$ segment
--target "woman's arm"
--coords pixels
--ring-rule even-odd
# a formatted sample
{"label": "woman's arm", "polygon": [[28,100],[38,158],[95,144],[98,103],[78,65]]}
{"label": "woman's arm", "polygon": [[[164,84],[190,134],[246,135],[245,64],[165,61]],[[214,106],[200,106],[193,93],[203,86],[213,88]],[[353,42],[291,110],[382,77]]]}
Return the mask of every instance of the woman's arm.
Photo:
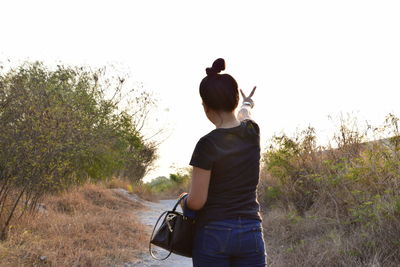
{"label": "woman's arm", "polygon": [[187,198],[186,203],[188,209],[195,210],[200,210],[204,205],[207,199],[208,195],[208,191],[211,173],[211,170],[207,170],[197,167],[193,167],[192,178],[190,192]]}
{"label": "woman's arm", "polygon": [[243,99],[243,102],[241,108],[239,109],[237,117],[239,121],[241,121],[247,119],[251,119],[251,112],[250,112],[254,105],[254,102],[251,97],[253,96],[256,88],[256,86],[255,86],[249,96],[246,96],[242,90],[240,89],[241,94]]}
{"label": "woman's arm", "polygon": [[240,121],[242,121],[246,119],[251,119],[251,106],[247,104],[242,104],[242,105],[238,112],[237,119]]}

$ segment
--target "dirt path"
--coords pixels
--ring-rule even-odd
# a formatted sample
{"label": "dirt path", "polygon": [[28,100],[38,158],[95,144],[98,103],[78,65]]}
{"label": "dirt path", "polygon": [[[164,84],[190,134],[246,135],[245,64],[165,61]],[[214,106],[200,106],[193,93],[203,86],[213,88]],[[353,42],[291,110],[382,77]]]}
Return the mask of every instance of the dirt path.
{"label": "dirt path", "polygon": [[[151,232],[158,218],[163,211],[170,210],[176,202],[176,200],[162,200],[158,203],[151,202],[141,199],[137,196],[132,194],[128,194],[126,190],[120,189],[115,190],[125,195],[130,199],[136,202],[140,202],[146,207],[140,214],[139,218],[140,222],[147,226],[148,236],[150,240]],[[133,262],[125,263],[125,267],[151,267],[168,266],[191,267],[192,263],[191,258],[184,257],[173,254],[167,259],[163,261],[159,261],[154,259],[150,256],[149,251],[145,253],[141,253],[138,257],[140,260]],[[154,248],[154,252],[158,257],[162,257],[168,254],[165,250]],[[147,248],[148,247],[148,243],[142,245]]]}

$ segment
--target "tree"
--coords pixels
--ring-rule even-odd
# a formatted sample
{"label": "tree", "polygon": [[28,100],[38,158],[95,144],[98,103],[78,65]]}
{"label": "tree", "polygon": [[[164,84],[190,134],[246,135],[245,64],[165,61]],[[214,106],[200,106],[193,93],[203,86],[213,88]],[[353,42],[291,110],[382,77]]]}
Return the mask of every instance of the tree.
{"label": "tree", "polygon": [[[138,122],[145,123],[140,117],[146,109],[133,114],[120,107],[124,80],[119,78],[112,89],[110,81],[104,78],[104,69],[93,71],[83,68],[76,68],[59,65],[55,70],[50,70],[41,63],[25,63],[25,64],[0,75],[0,239],[5,239],[8,227],[16,213],[23,214],[26,210],[35,211],[38,202],[44,194],[58,192],[91,179],[96,180],[106,179],[114,175],[119,175],[137,180],[141,179],[156,157],[156,145],[145,141],[138,128]],[[147,94],[142,94],[135,98],[138,105],[145,106],[153,101]],[[107,88],[115,92],[113,97],[108,99],[104,96]]]}

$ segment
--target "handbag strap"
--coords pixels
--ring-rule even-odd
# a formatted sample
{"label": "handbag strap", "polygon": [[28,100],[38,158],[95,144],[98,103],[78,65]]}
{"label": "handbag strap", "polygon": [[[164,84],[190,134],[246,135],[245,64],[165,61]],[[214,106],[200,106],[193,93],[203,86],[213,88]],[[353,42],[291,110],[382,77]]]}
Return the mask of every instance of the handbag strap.
{"label": "handbag strap", "polygon": [[151,240],[153,239],[156,228],[159,222],[164,215],[166,216],[168,212],[169,211],[166,211],[162,213],[158,219],[153,229],[150,239],[149,246],[149,250],[150,254],[154,259],[159,260],[164,260],[166,259],[171,255],[172,251],[169,251],[169,253],[166,257],[162,258],[157,258],[154,254],[151,248]]}
{"label": "handbag strap", "polygon": [[[164,260],[168,258],[172,253],[172,249],[167,256],[163,258],[158,258],[156,257],[151,249],[151,240],[153,239],[155,231],[159,222],[164,215],[167,216],[167,214],[170,212],[168,211],[164,211],[159,217],[154,227],[150,238],[149,247],[149,251],[152,257],[157,260]],[[176,209],[179,204],[187,195],[187,194],[179,198],[177,202],[174,206],[172,210],[172,212],[175,212]]]}
{"label": "handbag strap", "polygon": [[175,212],[175,211],[177,207],[180,203],[182,200],[186,198],[188,194],[186,194],[184,195],[177,200],[177,202],[174,206],[172,211]]}

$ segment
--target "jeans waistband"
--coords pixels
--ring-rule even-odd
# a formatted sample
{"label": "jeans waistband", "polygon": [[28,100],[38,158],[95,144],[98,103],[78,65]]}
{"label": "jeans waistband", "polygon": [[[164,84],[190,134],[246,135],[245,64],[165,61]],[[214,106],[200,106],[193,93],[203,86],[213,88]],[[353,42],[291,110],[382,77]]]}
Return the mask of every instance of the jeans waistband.
{"label": "jeans waistband", "polygon": [[252,227],[261,226],[261,224],[260,220],[247,218],[246,217],[238,216],[234,218],[208,222],[206,225],[220,225],[232,227]]}

